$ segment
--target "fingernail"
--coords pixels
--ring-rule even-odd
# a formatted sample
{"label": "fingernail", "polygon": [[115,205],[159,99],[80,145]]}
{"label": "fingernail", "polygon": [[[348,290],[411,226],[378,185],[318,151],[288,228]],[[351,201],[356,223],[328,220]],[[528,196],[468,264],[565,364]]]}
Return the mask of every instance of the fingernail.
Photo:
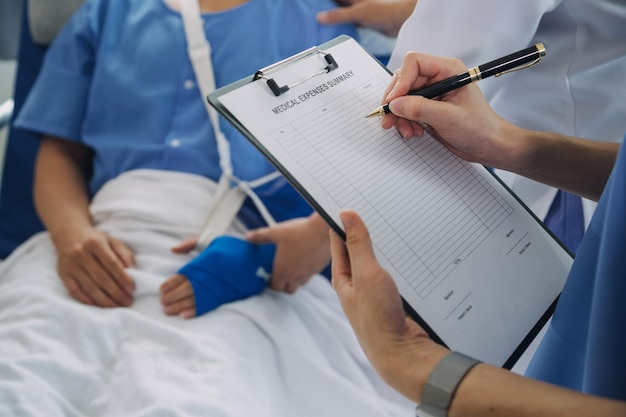
{"label": "fingernail", "polygon": [[193,313],[189,311],[185,311],[180,313],[179,316],[182,319],[191,319],[189,318],[193,317]]}
{"label": "fingernail", "polygon": [[339,214],[344,227],[345,228],[347,229],[353,226],[354,222],[352,216],[348,213],[343,212]]}
{"label": "fingernail", "polygon": [[412,135],[413,134],[412,129],[409,128],[409,127],[405,127],[401,129],[401,134],[404,139],[409,139]]}
{"label": "fingernail", "polygon": [[395,99],[395,94],[397,89],[397,85],[396,84],[385,98],[385,101],[388,103],[393,100],[394,97]]}
{"label": "fingernail", "polygon": [[393,116],[385,115],[384,115],[381,122],[381,125],[383,129],[388,129],[394,126],[393,119],[394,121]]}

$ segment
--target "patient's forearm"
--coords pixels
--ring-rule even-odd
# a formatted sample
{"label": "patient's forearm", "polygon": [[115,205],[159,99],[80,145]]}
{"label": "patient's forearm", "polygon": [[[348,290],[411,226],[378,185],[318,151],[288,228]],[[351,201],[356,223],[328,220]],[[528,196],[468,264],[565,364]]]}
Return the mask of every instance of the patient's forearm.
{"label": "patient's forearm", "polygon": [[62,244],[68,235],[82,228],[92,226],[88,208],[89,204],[85,173],[91,158],[90,150],[80,145],[54,138],[44,137],[40,149],[36,163],[34,191],[35,206],[42,221],[50,233],[55,245]]}

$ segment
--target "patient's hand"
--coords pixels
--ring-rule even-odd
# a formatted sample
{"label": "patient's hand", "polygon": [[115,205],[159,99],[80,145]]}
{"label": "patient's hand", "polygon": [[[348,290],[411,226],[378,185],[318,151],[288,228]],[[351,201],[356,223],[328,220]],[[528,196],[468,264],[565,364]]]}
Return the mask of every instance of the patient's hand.
{"label": "patient's hand", "polygon": [[[195,317],[196,315],[194,292],[190,282],[184,275],[177,274],[168,278],[160,287],[160,301],[163,307],[163,310],[166,315],[177,315],[182,318],[186,319]],[[171,248],[172,253],[181,254],[187,254],[197,247],[198,241],[198,237],[189,237],[179,244]]]}
{"label": "patient's hand", "polygon": [[388,36],[396,37],[403,23],[411,14],[418,0],[335,0],[341,7],[321,12],[317,16],[317,21],[322,24],[331,25],[329,24],[355,23],[361,26],[372,28]]}
{"label": "patient's hand", "polygon": [[184,275],[176,274],[165,281],[160,288],[160,301],[163,307],[163,310],[166,315],[177,315],[184,319],[195,317],[196,313],[194,292],[190,282]]}
{"label": "patient's hand", "polygon": [[179,254],[186,254],[190,252],[196,248],[198,244],[198,237],[187,237],[184,241],[177,245],[171,248],[172,253]]}
{"label": "patient's hand", "polygon": [[328,226],[320,216],[315,213],[307,218],[296,219],[282,222],[275,226],[263,228],[251,231],[246,235],[246,239],[252,243],[261,244],[272,243],[276,244],[276,255],[271,280],[269,285],[272,289],[289,293],[294,293],[299,286],[305,284],[313,274],[318,273],[330,262],[330,249],[328,235]]}
{"label": "patient's hand", "polygon": [[125,244],[102,231],[92,227],[78,232],[69,233],[55,243],[58,255],[57,270],[62,281],[71,296],[82,303],[104,307],[116,307],[129,306],[133,301],[132,293],[135,289],[135,284],[131,277],[126,273],[125,268],[134,267],[134,256],[132,252]]}

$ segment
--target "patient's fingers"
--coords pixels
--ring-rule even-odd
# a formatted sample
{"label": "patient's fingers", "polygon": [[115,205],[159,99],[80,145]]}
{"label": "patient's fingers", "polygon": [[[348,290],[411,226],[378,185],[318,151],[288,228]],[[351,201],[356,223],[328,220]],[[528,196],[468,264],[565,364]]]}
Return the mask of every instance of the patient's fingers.
{"label": "patient's fingers", "polygon": [[106,276],[103,271],[97,271],[96,268],[83,265],[79,265],[79,270],[75,272],[74,276],[77,283],[85,294],[94,301],[94,304],[101,307],[117,307],[122,305],[114,299],[112,297],[102,286],[101,281],[104,281]]}
{"label": "patient's fingers", "polygon": [[[115,307],[119,305],[108,294],[104,293],[96,281],[98,278],[93,274],[94,266],[90,266],[88,261],[90,257],[80,252],[73,252],[71,255],[60,257],[57,266],[58,272],[69,294],[74,298],[83,303],[105,307]],[[97,265],[93,260],[90,265]]]}
{"label": "patient's fingers", "polygon": [[187,279],[184,275],[178,274],[175,275],[169,278],[161,285],[160,289],[160,293],[163,294],[168,292],[185,282],[187,281]]}
{"label": "patient's fingers", "polygon": [[74,277],[70,276],[66,276],[62,275],[61,278],[70,296],[84,304],[91,305],[96,305],[96,302],[85,292],[83,290]]}
{"label": "patient's fingers", "polygon": [[166,281],[161,287],[161,296],[160,300],[163,306],[164,313],[168,315],[179,315],[183,318],[190,318],[195,316],[195,300],[193,290],[193,288],[187,278],[182,275],[177,274]]}
{"label": "patient's fingers", "polygon": [[276,239],[274,235],[275,228],[265,227],[257,229],[248,231],[245,237],[249,242],[256,244],[261,244],[274,243]]}
{"label": "patient's fingers", "polygon": [[195,307],[194,308],[188,309],[182,311],[178,314],[180,318],[185,319],[187,319],[192,318],[196,316],[196,312]]}
{"label": "patient's fingers", "polygon": [[70,295],[79,301],[89,304],[105,307],[129,306],[132,302],[132,293],[135,289],[135,285],[131,277],[125,272],[125,265],[134,265],[133,253],[122,242],[112,238],[104,232],[94,228],[85,228],[57,242],[58,261],[57,266],[58,273]]}
{"label": "patient's fingers", "polygon": [[312,215],[305,218],[298,218],[285,221],[273,226],[249,231],[245,236],[248,241],[255,244],[266,244],[273,243],[277,245],[269,287],[274,290],[292,294],[315,274],[320,272],[330,261],[327,232],[328,226],[319,215]]}
{"label": "patient's fingers", "polygon": [[[115,279],[104,266],[106,261],[107,251],[103,251],[100,244],[89,243],[74,251],[69,258],[65,258],[66,270],[71,272],[79,286],[94,300],[96,305],[105,307],[129,306],[132,302],[132,296],[119,285]],[[108,253],[109,259],[109,264],[120,263],[120,268],[125,275],[120,262],[109,247]]]}
{"label": "patient's fingers", "polygon": [[276,270],[272,273],[272,277],[269,283],[269,287],[274,290],[284,292],[289,294],[293,294],[299,287],[307,282],[311,277],[311,275],[296,274],[295,272],[289,272],[281,274],[276,274]]}
{"label": "patient's fingers", "polygon": [[[132,302],[132,292],[134,285],[131,279],[126,273],[120,261],[108,245],[106,247],[98,246],[94,248],[83,256],[81,264],[85,270],[86,274],[95,282],[96,286],[102,290],[113,302],[115,306],[129,306]],[[100,295],[91,294],[99,302]],[[104,306],[110,306],[108,304],[100,304]]]}
{"label": "patient's fingers", "polygon": [[193,296],[192,296],[181,300],[180,300],[173,304],[165,306],[163,310],[166,315],[180,315],[181,313],[190,311],[194,313],[190,317],[187,313],[185,318],[189,318],[195,316],[195,302]]}
{"label": "patient's fingers", "polygon": [[101,265],[101,269],[96,269],[98,272],[103,271],[118,285],[114,286],[107,283],[111,280],[105,280],[105,289],[112,291],[111,295],[118,301],[122,295],[118,292],[121,290],[129,295],[134,291],[135,285],[131,277],[126,273],[124,264],[117,254],[107,240],[107,244],[98,245],[88,248],[93,255],[92,259]]}
{"label": "patient's fingers", "polygon": [[189,237],[182,242],[178,245],[171,248],[171,251],[174,253],[181,254],[185,254],[190,252],[197,246],[198,242],[198,238],[196,237]]}
{"label": "patient's fingers", "polygon": [[180,274],[176,274],[165,282],[161,287],[161,296],[160,298],[161,302],[164,306],[173,305],[180,301],[194,296],[193,288],[187,278]]}
{"label": "patient's fingers", "polygon": [[[113,238],[109,236],[108,239],[110,245],[112,249],[117,255],[122,262],[125,268],[134,268],[135,264],[134,253],[122,242],[117,239]],[[134,291],[134,284],[133,289]]]}

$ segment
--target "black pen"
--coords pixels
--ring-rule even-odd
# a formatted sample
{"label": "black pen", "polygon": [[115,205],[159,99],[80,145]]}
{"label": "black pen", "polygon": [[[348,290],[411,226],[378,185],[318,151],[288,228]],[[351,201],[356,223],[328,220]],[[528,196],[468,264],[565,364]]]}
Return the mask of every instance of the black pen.
{"label": "black pen", "polygon": [[[535,45],[514,53],[479,66],[471,68],[464,72],[457,75],[420,89],[409,91],[408,95],[418,95],[430,99],[437,97],[473,82],[492,76],[499,76],[509,72],[523,69],[531,66],[539,62],[546,53],[543,43],[537,43]],[[366,117],[380,116],[390,113],[389,105],[385,104],[371,112]]]}

